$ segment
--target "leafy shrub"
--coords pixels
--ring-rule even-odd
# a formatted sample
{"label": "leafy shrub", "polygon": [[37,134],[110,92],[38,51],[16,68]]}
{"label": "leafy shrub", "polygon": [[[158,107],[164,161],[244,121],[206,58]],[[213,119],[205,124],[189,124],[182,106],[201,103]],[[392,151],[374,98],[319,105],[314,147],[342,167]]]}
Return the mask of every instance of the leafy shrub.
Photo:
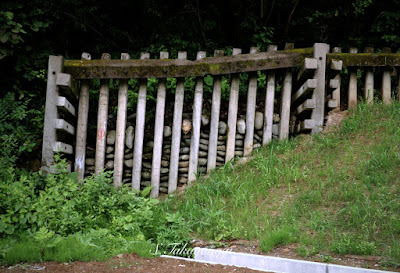
{"label": "leafy shrub", "polygon": [[12,168],[1,171],[6,179],[0,183],[0,235],[3,239],[9,235],[38,234],[45,229],[57,236],[68,236],[72,234],[92,232],[94,230],[106,230],[106,234],[123,238],[128,238],[132,241],[141,241],[152,240],[165,243],[174,242],[183,242],[188,240],[189,232],[182,217],[178,214],[165,213],[157,206],[158,200],[145,197],[149,192],[149,188],[140,195],[136,192],[127,187],[116,188],[112,186],[111,171],[90,177],[78,184],[76,173],[69,173],[65,171],[65,161],[58,158],[59,164],[58,174],[29,173],[18,171]]}
{"label": "leafy shrub", "polygon": [[0,164],[3,168],[10,166],[15,163],[22,153],[26,152],[30,152],[35,145],[35,139],[36,135],[32,133],[32,128],[35,125],[40,128],[41,118],[39,119],[40,111],[32,109],[30,110],[26,110],[30,99],[23,101],[16,100],[14,93],[9,92],[2,98],[0,98]]}

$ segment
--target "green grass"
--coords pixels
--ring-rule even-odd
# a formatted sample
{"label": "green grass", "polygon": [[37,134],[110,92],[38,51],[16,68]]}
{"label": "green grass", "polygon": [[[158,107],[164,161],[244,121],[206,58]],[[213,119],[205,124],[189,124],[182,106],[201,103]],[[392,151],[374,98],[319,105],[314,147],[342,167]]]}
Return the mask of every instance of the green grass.
{"label": "green grass", "polygon": [[152,257],[156,246],[149,241],[138,241],[120,236],[116,236],[104,229],[94,230],[83,234],[77,233],[66,236],[57,235],[42,228],[35,236],[28,236],[16,239],[9,238],[0,241],[0,252],[3,257],[3,262],[7,264],[15,264],[21,262],[54,261],[60,262],[83,261],[93,261],[91,260],[103,261],[118,254],[135,252],[144,257]]}
{"label": "green grass", "polygon": [[245,164],[237,164],[230,162],[223,168],[214,171],[207,176],[201,178],[181,196],[175,196],[160,204],[166,211],[179,211],[196,236],[208,240],[219,240],[238,239],[259,240],[261,249],[267,252],[276,246],[297,243],[299,255],[308,256],[319,253],[323,255],[327,253],[344,254],[379,255],[390,264],[396,266],[400,264],[399,246],[400,232],[400,104],[396,102],[388,106],[377,103],[372,106],[361,104],[356,111],[350,112],[341,127],[328,133],[281,142],[273,142],[268,146],[257,151],[252,159]]}

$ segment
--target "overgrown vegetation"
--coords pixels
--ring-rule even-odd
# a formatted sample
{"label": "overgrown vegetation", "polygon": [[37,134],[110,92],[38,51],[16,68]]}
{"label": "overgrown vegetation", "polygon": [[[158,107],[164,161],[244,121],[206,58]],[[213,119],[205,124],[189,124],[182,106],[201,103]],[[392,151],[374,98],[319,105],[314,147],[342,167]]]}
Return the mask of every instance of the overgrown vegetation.
{"label": "overgrown vegetation", "polygon": [[127,187],[113,188],[110,172],[85,179],[82,183],[78,183],[76,173],[66,173],[66,162],[57,156],[57,174],[30,173],[10,167],[1,170],[0,199],[0,235],[2,239],[0,243],[0,260],[10,263],[22,261],[40,261],[53,260],[60,261],[83,260],[101,260],[122,253],[135,251],[142,255],[151,256],[154,252],[158,243],[164,251],[169,244],[178,241],[187,243],[189,236],[189,231],[180,213],[171,213],[163,211],[157,205],[159,200],[147,198],[151,188],[146,189],[139,194]]}
{"label": "overgrown vegetation", "polygon": [[300,256],[339,254],[377,255],[382,257],[385,265],[400,266],[399,246],[400,226],[400,128],[400,103],[387,106],[377,103],[373,107],[363,104],[359,105],[357,111],[350,113],[339,130],[312,137],[299,138],[284,142],[275,142],[257,152],[253,158],[245,164],[228,163],[223,169],[216,170],[187,190],[184,195],[174,197],[160,205],[167,211],[175,210],[181,212],[190,228],[205,239],[218,241],[236,239],[258,240],[262,250],[267,252],[276,247],[294,243],[298,244],[297,251]]}

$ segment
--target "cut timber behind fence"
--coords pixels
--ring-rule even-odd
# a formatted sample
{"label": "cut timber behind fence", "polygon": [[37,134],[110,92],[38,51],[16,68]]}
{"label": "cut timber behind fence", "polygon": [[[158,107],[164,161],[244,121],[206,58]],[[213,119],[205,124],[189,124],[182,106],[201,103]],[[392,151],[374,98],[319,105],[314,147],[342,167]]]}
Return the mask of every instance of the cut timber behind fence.
{"label": "cut timber behind fence", "polygon": [[[350,48],[349,53],[343,53],[341,48],[334,47],[331,54],[329,44],[316,43],[312,48],[294,49],[293,44],[286,44],[285,50],[278,50],[277,46],[269,46],[267,52],[259,52],[258,48],[251,48],[250,54],[242,54],[242,49],[234,49],[232,55],[224,56],[223,51],[215,51],[214,57],[206,57],[206,52],[198,52],[196,60],[187,60],[187,52],[179,52],[177,59],[170,59],[168,52],[161,52],[159,59],[150,59],[149,53],[142,53],[140,60],[132,59],[124,52],[118,61],[105,52],[99,60],[91,60],[90,54],[84,53],[81,60],[66,60],[58,56],[50,56],[49,60],[44,127],[42,161],[43,170],[53,172],[54,152],[62,152],[74,168],[80,180],[92,173],[98,174],[105,169],[114,171],[114,185],[118,187],[129,182],[133,189],[139,190],[147,186],[152,186],[151,197],[158,197],[160,193],[174,193],[180,185],[195,181],[200,173],[208,172],[227,163],[236,156],[250,156],[255,149],[271,142],[273,138],[283,140],[300,133],[317,133],[322,130],[327,113],[332,110],[355,109],[360,97],[372,104],[376,96],[389,105],[394,95],[399,99],[400,79],[393,89],[391,78],[398,75],[395,71],[400,65],[400,53],[394,53],[386,47],[380,53],[375,53],[372,47],[359,52],[356,48]],[[158,78],[156,111],[154,119],[146,117],[147,82],[149,78]],[[94,156],[87,157],[88,150],[93,144],[87,143],[88,119],[92,110],[97,110],[97,126]],[[116,124],[110,124],[110,79],[119,79]],[[128,113],[128,83],[129,79],[138,79],[136,113]],[[99,102],[89,103],[90,83],[91,79],[100,79]],[[209,75],[213,78],[212,94],[206,100],[204,90],[204,77]],[[176,78],[176,93],[170,97],[165,78]],[[185,90],[186,77],[196,77],[194,90]],[[222,100],[222,85],[229,85],[229,102]],[[188,104],[185,100],[185,92],[193,92],[193,101]],[[248,73],[248,82],[241,81],[240,73]],[[258,86],[264,72],[265,81],[263,90]],[[166,113],[172,113],[171,121],[166,121]],[[248,90],[243,96],[240,90]],[[88,109],[94,105],[98,106],[94,109]],[[172,104],[167,98],[173,98]],[[113,126],[117,130],[108,130]],[[343,73],[346,66],[348,73]]]}

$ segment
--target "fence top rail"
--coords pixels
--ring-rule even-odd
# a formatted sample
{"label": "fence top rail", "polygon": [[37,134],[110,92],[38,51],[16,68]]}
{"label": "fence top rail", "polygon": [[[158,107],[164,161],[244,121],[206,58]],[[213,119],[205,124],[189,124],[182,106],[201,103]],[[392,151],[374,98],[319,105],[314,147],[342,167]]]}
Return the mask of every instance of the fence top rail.
{"label": "fence top rail", "polygon": [[327,58],[328,62],[334,60],[342,60],[344,66],[374,67],[395,66],[400,66],[400,53],[328,53]]}
{"label": "fence top rail", "polygon": [[295,49],[272,52],[268,52],[218,57],[210,57],[195,61],[174,59],[158,59],[138,60],[134,59],[126,60],[64,60],[64,72],[70,74],[76,79],[91,79],[95,78],[102,79],[151,78],[186,77],[212,75],[216,75],[267,70],[285,68],[296,67],[300,65],[305,57],[310,57],[313,51],[313,48]]}

